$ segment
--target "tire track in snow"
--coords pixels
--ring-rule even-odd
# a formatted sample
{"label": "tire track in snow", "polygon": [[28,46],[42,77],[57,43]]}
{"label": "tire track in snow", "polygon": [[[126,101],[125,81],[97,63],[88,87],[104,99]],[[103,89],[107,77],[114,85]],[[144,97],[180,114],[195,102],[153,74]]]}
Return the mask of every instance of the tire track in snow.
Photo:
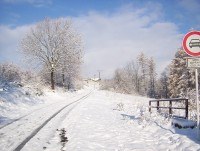
{"label": "tire track in snow", "polygon": [[[44,106],[40,108],[34,110],[16,119],[15,119],[12,121],[0,127],[0,130],[8,126],[9,125],[10,125],[20,120],[20,119],[24,119],[23,118],[28,116],[34,113],[35,113],[35,112],[48,107],[56,104],[61,102],[63,101],[57,101],[57,102]],[[76,97],[74,96],[70,98]]]}
{"label": "tire track in snow", "polygon": [[[42,124],[37,128],[27,137],[22,141],[23,142],[19,144],[13,151],[19,151],[24,147],[26,143],[30,141],[45,125],[57,115],[63,110],[69,106],[75,103],[79,102],[84,99],[88,97],[92,92],[92,91],[90,92],[84,96],[75,101],[70,103],[66,105],[55,113],[50,117]],[[70,109],[67,113],[68,115],[69,113],[75,106],[74,107]]]}

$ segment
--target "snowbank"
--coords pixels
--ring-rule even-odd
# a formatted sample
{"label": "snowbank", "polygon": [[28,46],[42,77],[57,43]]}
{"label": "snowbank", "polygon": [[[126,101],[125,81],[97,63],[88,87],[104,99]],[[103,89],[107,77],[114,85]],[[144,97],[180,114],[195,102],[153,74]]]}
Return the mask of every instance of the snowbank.
{"label": "snowbank", "polygon": [[0,116],[0,127],[15,120],[20,117],[25,115],[37,109],[42,107],[56,102],[56,101],[65,99],[74,95],[77,93],[81,93],[79,92],[69,92],[67,93],[61,89],[58,88],[55,92],[53,92],[49,89],[46,88],[40,89],[33,86],[27,86],[29,85],[22,86],[21,84],[12,82],[0,82],[0,111],[1,109]]}
{"label": "snowbank", "polygon": [[172,120],[172,125],[176,126],[174,127],[183,128],[195,128],[196,124],[197,125],[196,121],[189,120],[185,119],[175,118]]}

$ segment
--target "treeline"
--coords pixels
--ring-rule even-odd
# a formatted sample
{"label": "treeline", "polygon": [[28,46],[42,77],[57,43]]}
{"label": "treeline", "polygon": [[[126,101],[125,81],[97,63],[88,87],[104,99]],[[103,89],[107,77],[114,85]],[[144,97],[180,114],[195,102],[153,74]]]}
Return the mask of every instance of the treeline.
{"label": "treeline", "polygon": [[153,58],[149,58],[145,56],[142,52],[137,58],[138,59],[133,60],[126,64],[123,68],[119,68],[115,70],[114,77],[110,80],[106,80],[102,82],[102,89],[110,89],[122,93],[132,94],[136,94],[153,98],[172,98],[187,97],[194,101],[195,91],[195,81],[194,70],[186,68],[186,61],[185,57],[189,57],[181,47],[175,54],[174,58],[168,66],[164,67],[164,71],[159,75],[157,74],[156,69],[156,64]]}
{"label": "treeline", "polygon": [[142,53],[136,58],[138,59],[134,60],[133,60],[127,63],[123,68],[119,68],[115,70],[114,76],[113,79],[109,80],[103,81],[102,86],[103,89],[112,89],[115,91],[123,93],[132,94],[136,94],[148,96],[152,97],[156,97],[156,77],[157,75],[156,70],[156,66],[155,62],[153,58],[149,58]]}
{"label": "treeline", "polygon": [[[41,69],[39,72],[27,70],[22,69],[21,67],[15,64],[11,63],[0,63],[0,83],[9,83],[9,82],[18,84],[19,86],[23,86],[25,85],[30,86],[34,88],[42,89],[42,87],[49,87],[50,89],[51,84],[50,80],[49,73],[45,68]],[[65,72],[65,77],[63,76],[63,72],[57,70],[54,78],[56,86],[64,88],[68,90],[71,89],[78,89],[82,87],[82,79],[79,72],[81,71],[73,70],[73,72]],[[62,79],[65,78],[64,80]]]}

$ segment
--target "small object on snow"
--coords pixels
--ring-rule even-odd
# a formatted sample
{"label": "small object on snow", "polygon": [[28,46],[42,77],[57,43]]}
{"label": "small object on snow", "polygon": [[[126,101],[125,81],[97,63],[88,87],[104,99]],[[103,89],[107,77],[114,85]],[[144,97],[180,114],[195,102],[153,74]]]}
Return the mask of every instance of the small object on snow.
{"label": "small object on snow", "polygon": [[27,91],[26,90],[25,95],[30,96],[30,93]]}
{"label": "small object on snow", "polygon": [[178,118],[174,118],[172,121],[172,125],[175,125],[173,126],[180,128],[178,129],[185,128],[192,128],[192,129],[196,127],[196,122],[191,120],[184,119]]}
{"label": "small object on snow", "polygon": [[0,88],[0,92],[4,90],[3,88]]}
{"label": "small object on snow", "polygon": [[119,105],[118,103],[116,109],[114,109],[112,110],[124,111],[124,104],[123,103],[119,103]]}
{"label": "small object on snow", "polygon": [[47,147],[44,146],[43,149],[45,150]]}
{"label": "small object on snow", "polygon": [[61,128],[63,129],[58,130],[60,129],[56,129],[56,131],[60,131],[59,137],[60,135],[60,141],[62,146],[61,151],[64,151],[65,150],[65,146],[68,141],[68,138],[64,135],[66,135],[66,131],[65,128]]}
{"label": "small object on snow", "polygon": [[18,87],[23,87],[23,84],[21,83],[17,83]]}

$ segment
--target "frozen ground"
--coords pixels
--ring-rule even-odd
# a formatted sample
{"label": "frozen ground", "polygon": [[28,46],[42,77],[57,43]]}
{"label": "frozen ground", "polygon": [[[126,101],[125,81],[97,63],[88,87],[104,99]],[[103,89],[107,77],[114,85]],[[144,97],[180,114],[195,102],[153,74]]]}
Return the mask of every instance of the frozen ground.
{"label": "frozen ground", "polygon": [[[31,114],[5,127],[0,129],[0,145],[1,151],[17,150],[30,151],[40,151],[44,150],[49,151],[119,151],[136,151],[140,150],[149,151],[164,151],[169,150],[180,151],[178,150],[193,151],[200,150],[200,143],[196,138],[196,129],[183,129],[173,128],[171,125],[171,120],[160,116],[156,114],[150,116],[147,110],[148,98],[119,94],[106,91],[94,90],[90,90],[96,87],[91,87],[75,93],[69,93],[59,92],[53,93],[49,92],[44,96],[38,99],[42,99],[36,103],[38,105],[24,105],[24,108],[29,108],[29,112],[25,109],[20,109],[24,103],[19,103],[22,105],[17,105],[16,109],[19,113],[15,118],[19,115],[30,113]],[[4,114],[2,115],[6,118],[13,114],[13,110],[5,110],[5,108],[9,108],[9,106],[3,105],[4,103],[1,104],[4,108]],[[46,120],[64,107],[62,106],[67,106],[50,120]],[[14,105],[11,106],[15,109]]]}
{"label": "frozen ground", "polygon": [[[69,141],[66,143],[64,149],[72,151],[128,151],[139,150],[150,151],[173,150],[178,151],[185,150],[189,151],[200,150],[199,142],[195,140],[196,138],[196,133],[195,129],[183,129],[181,130],[171,127],[171,120],[160,117],[155,115],[151,117],[147,115],[146,108],[148,99],[141,97],[118,94],[110,92],[102,91],[96,91],[83,102],[73,110],[70,113],[60,125],[59,129],[65,128],[67,137]],[[48,151],[56,151],[62,148],[58,146],[60,138],[56,132],[55,135],[46,145]]]}

